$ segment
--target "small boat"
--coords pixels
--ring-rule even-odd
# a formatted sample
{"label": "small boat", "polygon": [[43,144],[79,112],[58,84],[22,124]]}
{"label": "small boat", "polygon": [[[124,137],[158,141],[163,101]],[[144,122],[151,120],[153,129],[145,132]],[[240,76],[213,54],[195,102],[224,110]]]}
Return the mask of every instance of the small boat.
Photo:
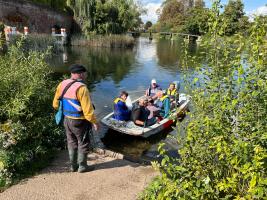
{"label": "small boat", "polygon": [[[172,111],[169,118],[164,119],[151,126],[147,127],[142,127],[135,125],[133,121],[119,121],[115,119],[111,118],[113,117],[113,112],[104,117],[101,121],[104,125],[108,126],[109,128],[124,134],[126,134],[134,136],[140,136],[146,138],[159,132],[169,127],[174,123],[175,119],[176,118],[182,115],[188,109],[189,101],[190,103],[190,98],[188,95],[184,94],[180,94],[179,97],[179,105],[176,109]],[[141,98],[141,97],[134,101],[134,102]]]}

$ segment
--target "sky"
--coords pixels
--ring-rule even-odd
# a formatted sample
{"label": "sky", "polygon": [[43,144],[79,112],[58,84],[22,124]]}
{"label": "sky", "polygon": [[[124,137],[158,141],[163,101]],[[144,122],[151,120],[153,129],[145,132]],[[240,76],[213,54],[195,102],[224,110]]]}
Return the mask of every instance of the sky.
{"label": "sky", "polygon": [[[264,6],[267,4],[267,0],[243,0],[244,5],[244,9],[247,15],[250,16],[254,14],[262,14],[267,15],[267,6]],[[142,4],[147,10],[147,15],[140,16],[142,17],[143,22],[150,21],[151,21],[154,23],[156,22],[158,17],[156,13],[156,11],[161,5],[164,0],[139,0]],[[206,6],[209,7],[211,6],[211,0],[205,0]],[[227,4],[228,0],[221,0],[222,4]]]}

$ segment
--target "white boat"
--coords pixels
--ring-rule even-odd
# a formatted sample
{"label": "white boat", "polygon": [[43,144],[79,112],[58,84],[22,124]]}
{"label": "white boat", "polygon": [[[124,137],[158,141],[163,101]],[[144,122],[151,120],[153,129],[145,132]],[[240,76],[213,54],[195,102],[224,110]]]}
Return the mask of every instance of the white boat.
{"label": "white boat", "polygon": [[[139,136],[144,137],[146,138],[159,132],[169,127],[173,124],[175,117],[173,116],[178,116],[185,112],[188,107],[190,101],[190,97],[188,95],[184,94],[180,94],[179,97],[179,107],[173,111],[170,115],[170,117],[162,120],[151,126],[147,127],[142,127],[135,125],[133,121],[119,121],[115,119],[111,118],[113,117],[113,112],[104,117],[101,121],[104,125],[108,126],[109,128],[122,133],[135,136]],[[135,100],[136,101],[139,99]]]}

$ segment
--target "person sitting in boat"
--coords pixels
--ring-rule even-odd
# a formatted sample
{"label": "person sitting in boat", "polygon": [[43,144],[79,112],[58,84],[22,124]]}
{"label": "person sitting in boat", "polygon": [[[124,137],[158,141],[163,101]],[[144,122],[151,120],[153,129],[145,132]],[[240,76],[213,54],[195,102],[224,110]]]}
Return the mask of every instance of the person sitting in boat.
{"label": "person sitting in boat", "polygon": [[156,117],[159,117],[160,110],[161,109],[157,107],[154,105],[154,101],[150,96],[148,99],[148,104],[146,108],[146,109],[150,111],[150,113],[148,117],[148,120],[152,119],[154,117],[156,121]]}
{"label": "person sitting in boat", "polygon": [[171,106],[170,99],[168,95],[163,93],[163,91],[159,91],[158,90],[157,95],[158,100],[157,105],[160,109],[160,116],[164,118],[167,118],[169,116],[171,109],[170,110]]}
{"label": "person sitting in boat", "polygon": [[151,83],[149,87],[146,91],[146,94],[145,95],[153,98],[153,100],[157,99],[156,93],[160,90],[162,90],[160,86],[157,84],[156,79],[152,79],[151,82]]}
{"label": "person sitting in boat", "polygon": [[135,124],[135,125],[139,126],[144,127],[150,126],[156,123],[156,119],[152,117],[151,119],[148,119],[148,117],[150,113],[150,111],[146,109],[148,103],[148,99],[145,97],[143,97],[133,105],[132,114],[132,119]]}
{"label": "person sitting in boat", "polygon": [[168,91],[166,92],[170,99],[171,105],[171,107],[175,106],[179,99],[179,94],[176,88],[175,83],[172,83],[168,86],[170,87],[166,90]]}
{"label": "person sitting in boat", "polygon": [[119,97],[114,100],[114,113],[113,118],[117,120],[123,121],[127,121],[130,120],[131,112],[126,105],[126,103],[125,102],[128,96],[128,93],[126,91],[122,91]]}

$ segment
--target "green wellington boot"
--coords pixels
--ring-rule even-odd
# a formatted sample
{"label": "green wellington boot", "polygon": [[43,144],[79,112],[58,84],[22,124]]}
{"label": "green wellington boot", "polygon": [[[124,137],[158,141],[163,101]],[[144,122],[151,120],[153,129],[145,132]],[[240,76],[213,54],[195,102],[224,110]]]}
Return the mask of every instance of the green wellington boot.
{"label": "green wellington boot", "polygon": [[78,171],[80,173],[91,171],[95,168],[92,166],[88,166],[87,163],[87,154],[81,153],[79,153],[78,156],[78,162],[79,166]]}
{"label": "green wellington boot", "polygon": [[77,161],[77,157],[78,153],[76,148],[76,150],[72,149],[70,149],[68,150],[69,154],[69,157],[71,166],[70,168],[71,172],[73,172],[77,171],[79,166],[78,167]]}

